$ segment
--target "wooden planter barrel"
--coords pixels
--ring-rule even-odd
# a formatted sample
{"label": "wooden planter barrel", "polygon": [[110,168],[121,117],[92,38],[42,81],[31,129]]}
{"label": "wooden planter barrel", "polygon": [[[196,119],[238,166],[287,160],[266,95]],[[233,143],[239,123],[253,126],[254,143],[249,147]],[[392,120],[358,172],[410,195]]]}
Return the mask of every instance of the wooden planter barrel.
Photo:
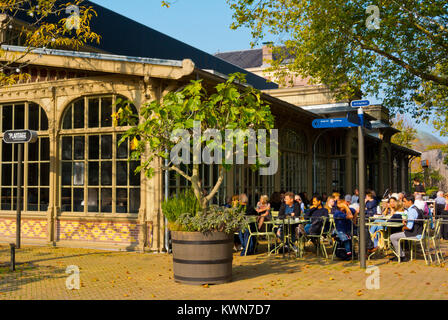
{"label": "wooden planter barrel", "polygon": [[174,280],[181,283],[194,285],[213,284],[220,284],[230,282],[232,277],[233,245],[233,234],[229,235],[223,232],[214,232],[205,234],[197,232],[183,232],[171,231],[172,239]]}

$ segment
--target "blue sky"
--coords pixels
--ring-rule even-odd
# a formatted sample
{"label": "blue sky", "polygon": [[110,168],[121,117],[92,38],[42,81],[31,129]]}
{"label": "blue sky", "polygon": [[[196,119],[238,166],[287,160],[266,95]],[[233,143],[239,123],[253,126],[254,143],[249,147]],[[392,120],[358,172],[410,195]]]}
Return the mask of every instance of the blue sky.
{"label": "blue sky", "polygon": [[[177,0],[169,9],[162,7],[160,0],[91,0],[96,3],[170,36],[204,51],[213,54],[220,52],[232,51],[246,49],[250,48],[251,37],[250,30],[246,29],[233,30],[229,29],[232,22],[232,12],[225,0]],[[418,130],[422,130],[433,134],[438,137],[444,142],[448,143],[448,138],[441,138],[438,133],[433,130],[431,125],[421,124],[416,126]],[[371,98],[371,103],[381,103]],[[265,41],[275,40],[274,38]]]}

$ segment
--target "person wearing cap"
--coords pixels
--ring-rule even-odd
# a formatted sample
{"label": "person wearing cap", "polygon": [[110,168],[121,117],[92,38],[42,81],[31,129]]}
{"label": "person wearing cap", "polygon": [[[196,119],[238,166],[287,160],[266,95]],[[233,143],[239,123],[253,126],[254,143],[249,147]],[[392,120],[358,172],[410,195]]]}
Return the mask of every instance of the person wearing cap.
{"label": "person wearing cap", "polygon": [[347,205],[347,206],[351,206],[350,205],[352,202],[352,196],[350,195],[346,195],[345,198],[344,198]]}

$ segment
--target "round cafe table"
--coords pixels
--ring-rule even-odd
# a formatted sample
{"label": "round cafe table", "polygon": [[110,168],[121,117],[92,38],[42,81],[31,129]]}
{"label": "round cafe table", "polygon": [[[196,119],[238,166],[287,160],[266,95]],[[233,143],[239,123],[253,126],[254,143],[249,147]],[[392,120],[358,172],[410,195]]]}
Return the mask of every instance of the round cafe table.
{"label": "round cafe table", "polygon": [[391,228],[399,227],[403,227],[403,223],[401,222],[380,221],[374,221],[372,222],[366,223],[366,226],[380,226],[386,228],[387,232],[385,235],[383,234],[384,245],[381,249],[386,251],[390,248],[390,244]]}
{"label": "round cafe table", "polygon": [[[309,222],[310,221],[302,218],[303,217],[295,218],[289,217],[284,219],[275,219],[270,221],[266,221],[265,224],[269,224],[280,227],[281,225],[283,228],[283,238],[280,244],[275,247],[270,253],[274,252],[278,252],[280,248],[283,248],[283,257],[285,257],[285,248],[287,244],[291,249],[294,245],[292,242],[292,232],[295,232],[295,228],[292,226]],[[296,252],[296,257],[301,253]],[[288,256],[290,256],[290,250],[288,250]]]}

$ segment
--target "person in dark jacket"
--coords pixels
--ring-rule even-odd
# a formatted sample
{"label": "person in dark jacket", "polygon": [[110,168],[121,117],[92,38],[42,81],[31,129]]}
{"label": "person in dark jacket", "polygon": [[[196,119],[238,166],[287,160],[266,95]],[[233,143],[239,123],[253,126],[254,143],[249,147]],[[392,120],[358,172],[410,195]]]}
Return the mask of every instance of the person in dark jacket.
{"label": "person in dark jacket", "polygon": [[298,236],[305,235],[319,235],[323,227],[323,217],[328,218],[329,214],[327,209],[322,206],[322,197],[318,195],[314,195],[312,199],[312,205],[309,212],[305,214],[305,219],[310,221],[310,223],[306,225],[302,228],[303,224],[298,227]]}
{"label": "person in dark jacket", "polygon": [[[249,206],[248,201],[249,201],[247,195],[243,193],[239,197],[239,205],[244,208],[246,217],[247,216],[257,216],[258,214],[256,210],[253,207]],[[250,234],[248,229],[246,227],[246,229],[239,232],[239,238],[242,248],[241,256],[242,256],[246,255],[246,252],[247,242]],[[250,242],[249,246],[247,250],[247,255],[249,255],[254,253],[255,243],[255,238],[252,238]],[[255,224],[248,224],[248,228],[250,228],[255,231]]]}
{"label": "person in dark jacket", "polygon": [[377,209],[378,203],[371,192],[367,193],[366,193],[365,199],[366,203],[365,205],[366,211],[366,216],[367,218],[372,217],[377,213]]}
{"label": "person in dark jacket", "polygon": [[[284,198],[284,202],[281,206],[279,212],[278,219],[283,220],[281,219],[286,219],[290,217],[294,219],[300,217],[301,210],[299,204],[295,202],[294,197],[295,199],[295,197],[294,193],[290,192],[286,192]],[[283,227],[282,225],[278,228],[277,232],[277,236],[281,239],[283,239]],[[292,232],[292,242],[295,242],[295,232]]]}
{"label": "person in dark jacket", "polygon": [[270,203],[271,209],[273,211],[279,211],[282,204],[282,200],[280,192],[275,192],[271,195],[270,199]]}
{"label": "person in dark jacket", "polygon": [[339,239],[345,248],[348,257],[351,257],[352,253],[351,246],[351,242],[352,222],[353,216],[352,212],[344,200],[338,200],[335,206],[332,211],[336,229],[335,231],[336,235]]}

